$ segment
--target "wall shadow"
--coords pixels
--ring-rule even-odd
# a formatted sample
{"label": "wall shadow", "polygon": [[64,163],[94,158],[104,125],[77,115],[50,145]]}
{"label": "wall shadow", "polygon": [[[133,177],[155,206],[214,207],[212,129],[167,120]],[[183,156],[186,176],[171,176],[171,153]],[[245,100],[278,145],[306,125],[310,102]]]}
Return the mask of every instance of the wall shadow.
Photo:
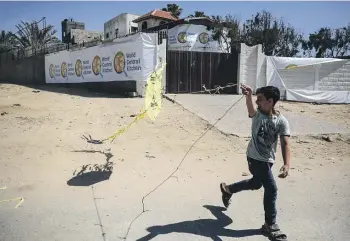
{"label": "wall shadow", "polygon": [[23,86],[33,89],[33,91],[37,90],[56,93],[78,96],[84,97],[95,98],[131,98],[129,94],[131,92],[136,92],[136,83],[133,81],[125,82],[127,81],[120,81],[97,83],[74,83],[66,84],[68,83],[56,84],[42,84],[20,83],[16,83],[8,81],[1,81],[0,83],[7,84],[12,84],[16,85]]}
{"label": "wall shadow", "polygon": [[219,237],[231,237],[238,238],[242,237],[262,235],[260,229],[233,230],[225,228],[233,222],[232,219],[222,212],[227,210],[222,207],[207,205],[202,206],[207,209],[214,215],[216,219],[202,219],[187,221],[180,222],[171,224],[154,226],[147,228],[149,234],[141,238],[137,239],[137,241],[147,241],[152,239],[160,235],[164,235],[172,233],[184,233],[197,235],[205,237],[210,238],[215,241],[219,241],[223,240]]}

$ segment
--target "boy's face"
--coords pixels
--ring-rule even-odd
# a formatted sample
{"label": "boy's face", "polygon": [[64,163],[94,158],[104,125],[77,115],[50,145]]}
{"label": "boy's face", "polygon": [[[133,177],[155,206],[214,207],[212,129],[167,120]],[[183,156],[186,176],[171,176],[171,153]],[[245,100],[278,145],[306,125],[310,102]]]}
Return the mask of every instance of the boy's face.
{"label": "boy's face", "polygon": [[260,111],[262,111],[264,113],[269,114],[273,108],[273,100],[272,98],[268,100],[266,98],[263,94],[257,94],[257,98],[256,103]]}

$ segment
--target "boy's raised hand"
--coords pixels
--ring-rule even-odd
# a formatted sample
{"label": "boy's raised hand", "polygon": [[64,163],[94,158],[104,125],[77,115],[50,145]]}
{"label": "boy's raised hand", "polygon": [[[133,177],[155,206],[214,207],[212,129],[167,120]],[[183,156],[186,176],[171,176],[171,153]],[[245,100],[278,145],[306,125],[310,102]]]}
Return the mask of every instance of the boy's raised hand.
{"label": "boy's raised hand", "polygon": [[246,97],[246,103],[249,116],[249,117],[253,117],[255,115],[256,111],[256,110],[253,103],[252,96],[252,91],[251,87],[247,86],[248,85],[241,84],[240,88],[241,88],[243,95],[247,96]]}
{"label": "boy's raised hand", "polygon": [[247,95],[252,95],[252,91],[251,87],[247,86],[248,85],[241,84],[241,87],[240,87],[242,91],[243,95],[249,96]]}

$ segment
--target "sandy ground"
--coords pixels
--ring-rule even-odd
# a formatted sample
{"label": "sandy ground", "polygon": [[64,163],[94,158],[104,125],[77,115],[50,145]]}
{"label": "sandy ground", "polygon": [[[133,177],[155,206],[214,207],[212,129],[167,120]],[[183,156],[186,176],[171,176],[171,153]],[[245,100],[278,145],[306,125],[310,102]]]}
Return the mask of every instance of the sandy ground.
{"label": "sandy ground", "polygon": [[[0,200],[21,197],[26,198],[19,208],[15,208],[17,201],[0,203],[0,241],[24,240],[28,241],[51,240],[123,240],[133,219],[142,211],[142,199],[174,171],[192,144],[208,127],[207,123],[176,104],[164,100],[163,109],[155,122],[141,120],[113,142],[100,145],[88,144],[79,137],[90,133],[93,138],[104,138],[133,120],[132,115],[138,113],[143,103],[142,99],[109,98],[103,95],[59,88],[42,90],[0,83],[0,189]],[[236,194],[229,209],[223,210],[218,186],[221,181],[232,182],[249,177],[245,159],[245,151],[249,139],[223,135],[213,128],[196,144],[175,174],[144,200],[146,211],[133,223],[125,240],[268,240],[257,231],[263,222],[262,190]],[[290,176],[286,180],[277,179],[279,189],[278,204],[278,223],[292,240],[347,240],[350,235],[350,135],[330,135],[331,143],[317,136],[300,136],[292,138],[292,168]],[[282,102],[281,106],[287,111],[306,113],[331,122],[345,125],[350,128],[349,105],[316,105]],[[105,177],[112,172],[109,179],[92,185],[91,180]],[[274,169],[275,175],[282,164],[281,155],[278,151],[278,160]],[[100,168],[106,171],[89,173],[93,171]],[[82,176],[74,178],[79,172]]]}
{"label": "sandy ground", "polygon": [[288,102],[281,102],[278,107],[284,112],[292,112],[299,115],[307,117],[311,117],[319,120],[326,121],[331,123],[338,124],[350,129],[350,120],[349,122],[350,114],[350,104],[337,104],[333,105],[325,104],[310,104],[306,103]]}

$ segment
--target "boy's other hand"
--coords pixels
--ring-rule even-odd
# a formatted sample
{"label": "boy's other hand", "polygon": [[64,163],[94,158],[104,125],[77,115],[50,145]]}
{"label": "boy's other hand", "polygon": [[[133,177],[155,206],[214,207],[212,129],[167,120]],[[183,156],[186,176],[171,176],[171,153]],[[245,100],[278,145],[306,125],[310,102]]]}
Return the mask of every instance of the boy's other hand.
{"label": "boy's other hand", "polygon": [[250,87],[246,85],[241,84],[241,87],[240,87],[242,91],[243,95],[250,96],[248,95],[252,95],[252,91],[251,87]]}
{"label": "boy's other hand", "polygon": [[281,169],[280,168],[280,173],[278,177],[282,178],[286,178],[288,176],[289,170],[289,166],[287,165],[283,165]]}

